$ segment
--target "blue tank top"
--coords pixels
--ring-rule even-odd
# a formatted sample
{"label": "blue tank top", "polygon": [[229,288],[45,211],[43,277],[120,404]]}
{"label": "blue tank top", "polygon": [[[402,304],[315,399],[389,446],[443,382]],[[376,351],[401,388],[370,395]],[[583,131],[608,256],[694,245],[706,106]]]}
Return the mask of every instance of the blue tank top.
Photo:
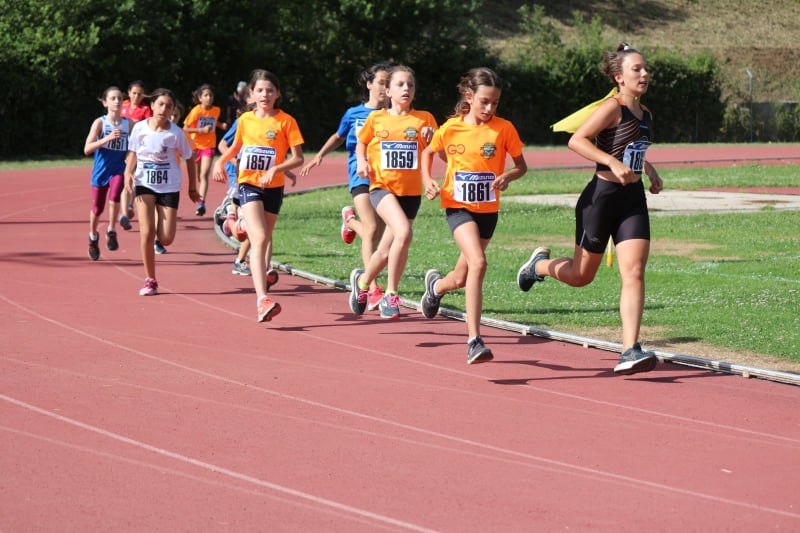
{"label": "blue tank top", "polygon": [[115,129],[121,129],[122,135],[118,139],[110,141],[94,152],[94,161],[92,175],[92,186],[102,187],[108,185],[110,178],[116,175],[123,175],[125,168],[125,160],[128,149],[129,122],[127,118],[122,117],[120,125],[116,126],[112,124],[108,121],[107,116],[102,116],[102,131],[99,138],[107,136]]}

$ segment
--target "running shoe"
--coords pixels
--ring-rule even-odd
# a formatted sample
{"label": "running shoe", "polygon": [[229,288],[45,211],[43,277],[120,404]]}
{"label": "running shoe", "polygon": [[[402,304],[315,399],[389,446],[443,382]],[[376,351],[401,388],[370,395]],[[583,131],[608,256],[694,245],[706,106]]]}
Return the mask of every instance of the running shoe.
{"label": "running shoe", "polygon": [[349,302],[352,312],[358,315],[363,314],[367,305],[368,295],[368,291],[364,289],[360,289],[358,283],[358,279],[364,272],[361,268],[356,268],[351,272],[350,279],[350,293]]}
{"label": "running shoe", "polygon": [[426,272],[425,279],[425,286],[426,288],[422,298],[420,307],[422,312],[425,317],[430,319],[435,317],[439,310],[442,295],[436,297],[434,287],[437,281],[443,278],[437,269],[431,269]]}
{"label": "running shoe", "polygon": [[624,351],[621,355],[618,363],[614,369],[615,373],[621,375],[629,375],[642,372],[647,372],[653,370],[657,364],[657,357],[651,352],[643,351],[638,341],[630,348]]}
{"label": "running shoe", "polygon": [[231,204],[231,199],[227,196],[223,201],[221,205],[215,210],[214,215],[215,223],[220,226],[223,226],[227,216],[228,212],[228,208]]}
{"label": "running shoe", "polygon": [[154,250],[156,254],[162,255],[167,253],[167,250],[158,239],[154,239]]}
{"label": "running shoe", "polygon": [[152,278],[146,278],[144,286],[139,292],[139,296],[152,296],[158,294],[158,284],[156,280]]}
{"label": "running shoe", "polygon": [[88,254],[90,258],[94,261],[98,260],[100,256],[99,235],[95,239],[89,238]]}
{"label": "running shoe", "polygon": [[356,236],[356,232],[348,227],[347,223],[351,218],[355,218],[355,212],[353,206],[347,206],[342,208],[341,214],[342,218],[341,233],[341,237],[343,241],[347,244],[351,244],[354,240]]}
{"label": "running shoe", "polygon": [[470,364],[475,364],[489,361],[493,359],[493,354],[491,350],[485,346],[482,338],[478,336],[468,343],[468,347],[467,354],[468,352],[467,363]]}
{"label": "running shoe", "polygon": [[534,283],[544,281],[545,278],[536,273],[536,265],[540,260],[550,259],[550,249],[546,247],[537,247],[534,251],[528,261],[521,266],[517,275],[517,283],[520,289],[527,292],[532,287]]}
{"label": "running shoe", "polygon": [[233,232],[234,238],[240,242],[240,243],[245,241],[248,237],[247,235],[246,222],[244,218],[239,218],[234,225]]}
{"label": "running shoe", "polygon": [[278,283],[279,277],[278,271],[274,269],[269,269],[266,274],[266,290],[269,291],[271,287]]}
{"label": "running shoe", "polygon": [[237,259],[233,262],[232,274],[236,275],[247,276],[251,276],[251,271],[248,266],[247,261],[243,260],[241,261]]}
{"label": "running shoe", "polygon": [[229,213],[223,221],[222,220],[221,226],[224,234],[228,237],[232,236],[233,233],[232,226],[236,224],[236,215],[233,213]]}
{"label": "running shoe", "polygon": [[381,318],[396,320],[400,318],[399,301],[399,295],[391,293],[385,296],[381,301],[379,305],[379,309]]}
{"label": "running shoe", "polygon": [[367,310],[372,311],[378,308],[379,305],[384,296],[381,287],[376,287],[369,290],[367,296]]}
{"label": "running shoe", "polygon": [[116,230],[108,230],[106,234],[106,239],[107,249],[111,251],[117,250],[119,247]]}
{"label": "running shoe", "polygon": [[281,305],[273,301],[267,295],[259,300],[258,306],[257,323],[266,322],[270,321],[281,312]]}
{"label": "running shoe", "polygon": [[197,205],[196,210],[196,214],[197,216],[201,216],[205,215],[206,211],[206,207],[204,202],[198,202]]}
{"label": "running shoe", "polygon": [[132,227],[130,219],[127,215],[124,214],[119,217],[119,223],[122,228],[127,231],[131,229]]}

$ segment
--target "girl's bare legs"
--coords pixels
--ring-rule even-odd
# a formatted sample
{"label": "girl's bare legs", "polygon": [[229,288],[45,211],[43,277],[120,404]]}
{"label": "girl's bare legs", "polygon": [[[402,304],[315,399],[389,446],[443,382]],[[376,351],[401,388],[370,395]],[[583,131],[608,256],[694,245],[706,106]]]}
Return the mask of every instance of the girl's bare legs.
{"label": "girl's bare legs", "polygon": [[[412,239],[412,221],[407,218],[396,197],[387,194],[378,205],[377,212],[386,224],[386,230],[379,246],[379,250],[386,240],[387,234],[391,237],[390,245],[388,250],[387,275],[386,293],[397,293],[400,280],[407,262],[408,252]],[[367,269],[368,279],[373,282],[379,271],[369,272],[374,263],[371,258],[370,265]]]}
{"label": "girl's bare legs", "polygon": [[573,258],[560,258],[538,261],[536,265],[536,274],[540,276],[550,276],[568,285],[575,287],[581,287],[587,285],[592,282],[601,263],[603,258],[604,253],[592,253],[576,245]]}
{"label": "girl's bare legs", "polygon": [[251,249],[250,258],[250,265],[254,287],[258,299],[267,295],[266,278],[266,272],[268,268],[268,259],[267,255],[271,253],[272,233],[276,223],[278,215],[264,211],[264,204],[259,201],[245,203],[241,208],[243,211]]}
{"label": "girl's bare legs", "polygon": [[177,209],[176,209],[155,204],[156,218],[156,235],[159,241],[165,246],[173,243],[176,235],[177,219]]}
{"label": "girl's bare legs", "polygon": [[134,204],[139,221],[140,233],[140,249],[146,278],[150,278],[155,279],[155,254],[153,246],[156,235],[156,199],[155,195],[149,194],[141,194],[134,197]]}
{"label": "girl's bare legs", "polygon": [[117,219],[119,215],[120,211],[120,202],[109,201],[108,205],[109,211],[109,215],[108,230],[115,230]]}
{"label": "girl's bare legs", "polygon": [[[348,227],[356,232],[361,241],[361,251],[362,261],[365,267],[367,266],[373,253],[376,249],[378,235],[381,235],[385,226],[383,220],[378,217],[370,202],[368,193],[360,194],[353,198],[354,206],[359,218],[351,218],[348,222]],[[377,287],[377,282],[374,278],[370,284],[370,288],[373,289]]]}
{"label": "girl's bare legs", "polygon": [[120,212],[128,218],[132,218],[134,214],[133,211],[128,209],[128,207],[134,205],[134,201],[132,199],[131,193],[128,192],[127,188],[123,188],[120,201],[122,211]]}
{"label": "girl's bare legs", "polygon": [[197,173],[198,185],[198,193],[201,198],[201,203],[205,204],[207,193],[209,180],[209,176],[212,165],[213,158],[205,156],[201,158]]}
{"label": "girl's bare legs", "polygon": [[454,237],[461,252],[454,268],[436,283],[436,291],[439,295],[465,287],[466,305],[466,320],[469,339],[480,336],[480,321],[482,313],[482,287],[487,267],[485,251],[490,241],[479,237],[478,226],[473,222],[460,225],[454,232]]}
{"label": "girl's bare legs", "polygon": [[245,239],[240,245],[239,249],[237,253],[237,261],[243,261],[247,259],[248,253],[250,249],[250,243],[249,239]]}
{"label": "girl's bare legs", "polygon": [[645,291],[645,269],[649,254],[650,241],[643,239],[632,239],[617,243],[616,249],[622,285],[620,297],[620,313],[622,324],[622,339],[623,349],[629,348],[638,341],[644,307]]}
{"label": "girl's bare legs", "polygon": [[[625,350],[638,341],[644,305],[645,288],[644,275],[649,252],[650,241],[642,239],[631,239],[616,244],[619,267],[622,283],[620,298],[620,313],[622,324],[622,343]],[[561,258],[539,261],[536,265],[536,275],[549,276],[574,287],[581,287],[590,283],[594,278],[603,258],[603,253],[592,253],[576,246],[574,259]]]}

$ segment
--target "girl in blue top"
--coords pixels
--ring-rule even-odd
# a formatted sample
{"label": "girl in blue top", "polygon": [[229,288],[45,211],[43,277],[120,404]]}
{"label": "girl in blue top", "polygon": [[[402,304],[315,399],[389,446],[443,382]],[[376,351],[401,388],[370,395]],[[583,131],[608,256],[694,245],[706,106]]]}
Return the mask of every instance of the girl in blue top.
{"label": "girl in blue top", "polygon": [[[321,165],[324,156],[344,143],[348,153],[349,190],[353,199],[354,206],[345,206],[342,210],[341,239],[350,245],[358,234],[362,244],[361,249],[362,261],[365,266],[376,247],[378,238],[383,232],[384,224],[374,211],[369,199],[369,179],[358,176],[355,150],[357,143],[357,135],[369,114],[374,111],[386,107],[386,84],[392,63],[378,63],[361,72],[358,79],[362,94],[362,103],[347,110],[341,119],[337,131],[332,134],[316,155],[300,172],[301,177],[307,175],[312,168]],[[373,279],[368,294],[368,309],[375,310],[383,296],[377,282]]]}
{"label": "girl in blue top", "polygon": [[106,247],[111,251],[119,249],[115,225],[120,209],[120,200],[124,185],[124,174],[130,124],[128,119],[121,116],[120,112],[123,101],[123,93],[119,88],[112,86],[105,90],[100,101],[107,110],[107,114],[96,119],[90,128],[84,147],[84,153],[88,155],[95,154],[91,180],[92,202],[90,213],[90,225],[88,254],[91,259],[96,261],[100,256],[98,225],[100,215],[104,212],[107,197],[109,201],[109,221],[106,233]]}

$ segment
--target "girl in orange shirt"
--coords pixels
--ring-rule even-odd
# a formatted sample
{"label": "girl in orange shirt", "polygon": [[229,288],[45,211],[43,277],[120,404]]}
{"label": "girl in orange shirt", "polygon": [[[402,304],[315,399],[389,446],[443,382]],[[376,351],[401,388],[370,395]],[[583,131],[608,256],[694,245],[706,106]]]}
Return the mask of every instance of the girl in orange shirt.
{"label": "girl in orange shirt", "polygon": [[213,177],[216,182],[225,182],[228,177],[224,168],[226,163],[240,154],[238,179],[241,209],[251,245],[250,264],[254,286],[257,296],[257,322],[269,321],[281,311],[280,305],[268,296],[269,287],[277,281],[276,273],[271,279],[267,272],[272,248],[272,235],[283,201],[285,177],[289,170],[303,164],[302,146],[304,139],[294,118],[278,108],[281,96],[278,78],[269,71],[259,69],[252,72],[249,85],[252,98],[256,105],[256,109],[244,113],[239,117],[234,141],[215,163]]}
{"label": "girl in orange shirt", "polygon": [[[420,307],[426,318],[433,318],[438,312],[441,299],[445,293],[466,287],[466,320],[468,332],[467,363],[472,364],[493,359],[492,351],[484,345],[479,329],[482,310],[482,286],[487,266],[485,251],[493,234],[498,218],[500,191],[505,191],[510,182],[523,176],[528,171],[523,155],[523,144],[515,128],[510,122],[495,115],[502,91],[502,81],[495,72],[487,68],[474,68],[462,77],[458,87],[461,97],[453,116],[435,134],[421,156],[422,178],[426,196],[430,201],[441,195],[441,204],[446,210],[446,218],[460,251],[459,257],[453,270],[442,277],[437,269],[428,270],[425,277],[425,290]],[[442,187],[431,177],[432,161],[435,153],[446,153],[447,165],[445,181]],[[506,156],[512,157],[514,166],[505,171]]]}
{"label": "girl in orange shirt", "polygon": [[196,149],[198,170],[198,191],[201,197],[196,208],[196,216],[203,216],[206,211],[205,203],[208,187],[208,179],[217,144],[216,137],[216,129],[226,130],[228,125],[218,121],[222,110],[217,106],[213,106],[214,98],[213,88],[208,84],[203,84],[193,92],[193,100],[196,105],[189,113],[184,122],[184,131],[190,135]]}
{"label": "girl in orange shirt", "polygon": [[361,178],[370,178],[370,202],[386,225],[382,238],[364,270],[357,268],[352,271],[350,277],[351,290],[350,305],[352,312],[361,315],[367,307],[369,285],[388,264],[386,294],[378,305],[381,318],[398,319],[400,315],[399,306],[398,285],[406,264],[412,236],[411,227],[420,205],[422,190],[419,167],[419,154],[438,125],[430,112],[412,109],[412,103],[415,93],[415,73],[408,67],[399,65],[392,68],[389,74],[387,92],[390,102],[390,108],[374,111],[369,115],[359,133],[356,147],[357,173]]}

